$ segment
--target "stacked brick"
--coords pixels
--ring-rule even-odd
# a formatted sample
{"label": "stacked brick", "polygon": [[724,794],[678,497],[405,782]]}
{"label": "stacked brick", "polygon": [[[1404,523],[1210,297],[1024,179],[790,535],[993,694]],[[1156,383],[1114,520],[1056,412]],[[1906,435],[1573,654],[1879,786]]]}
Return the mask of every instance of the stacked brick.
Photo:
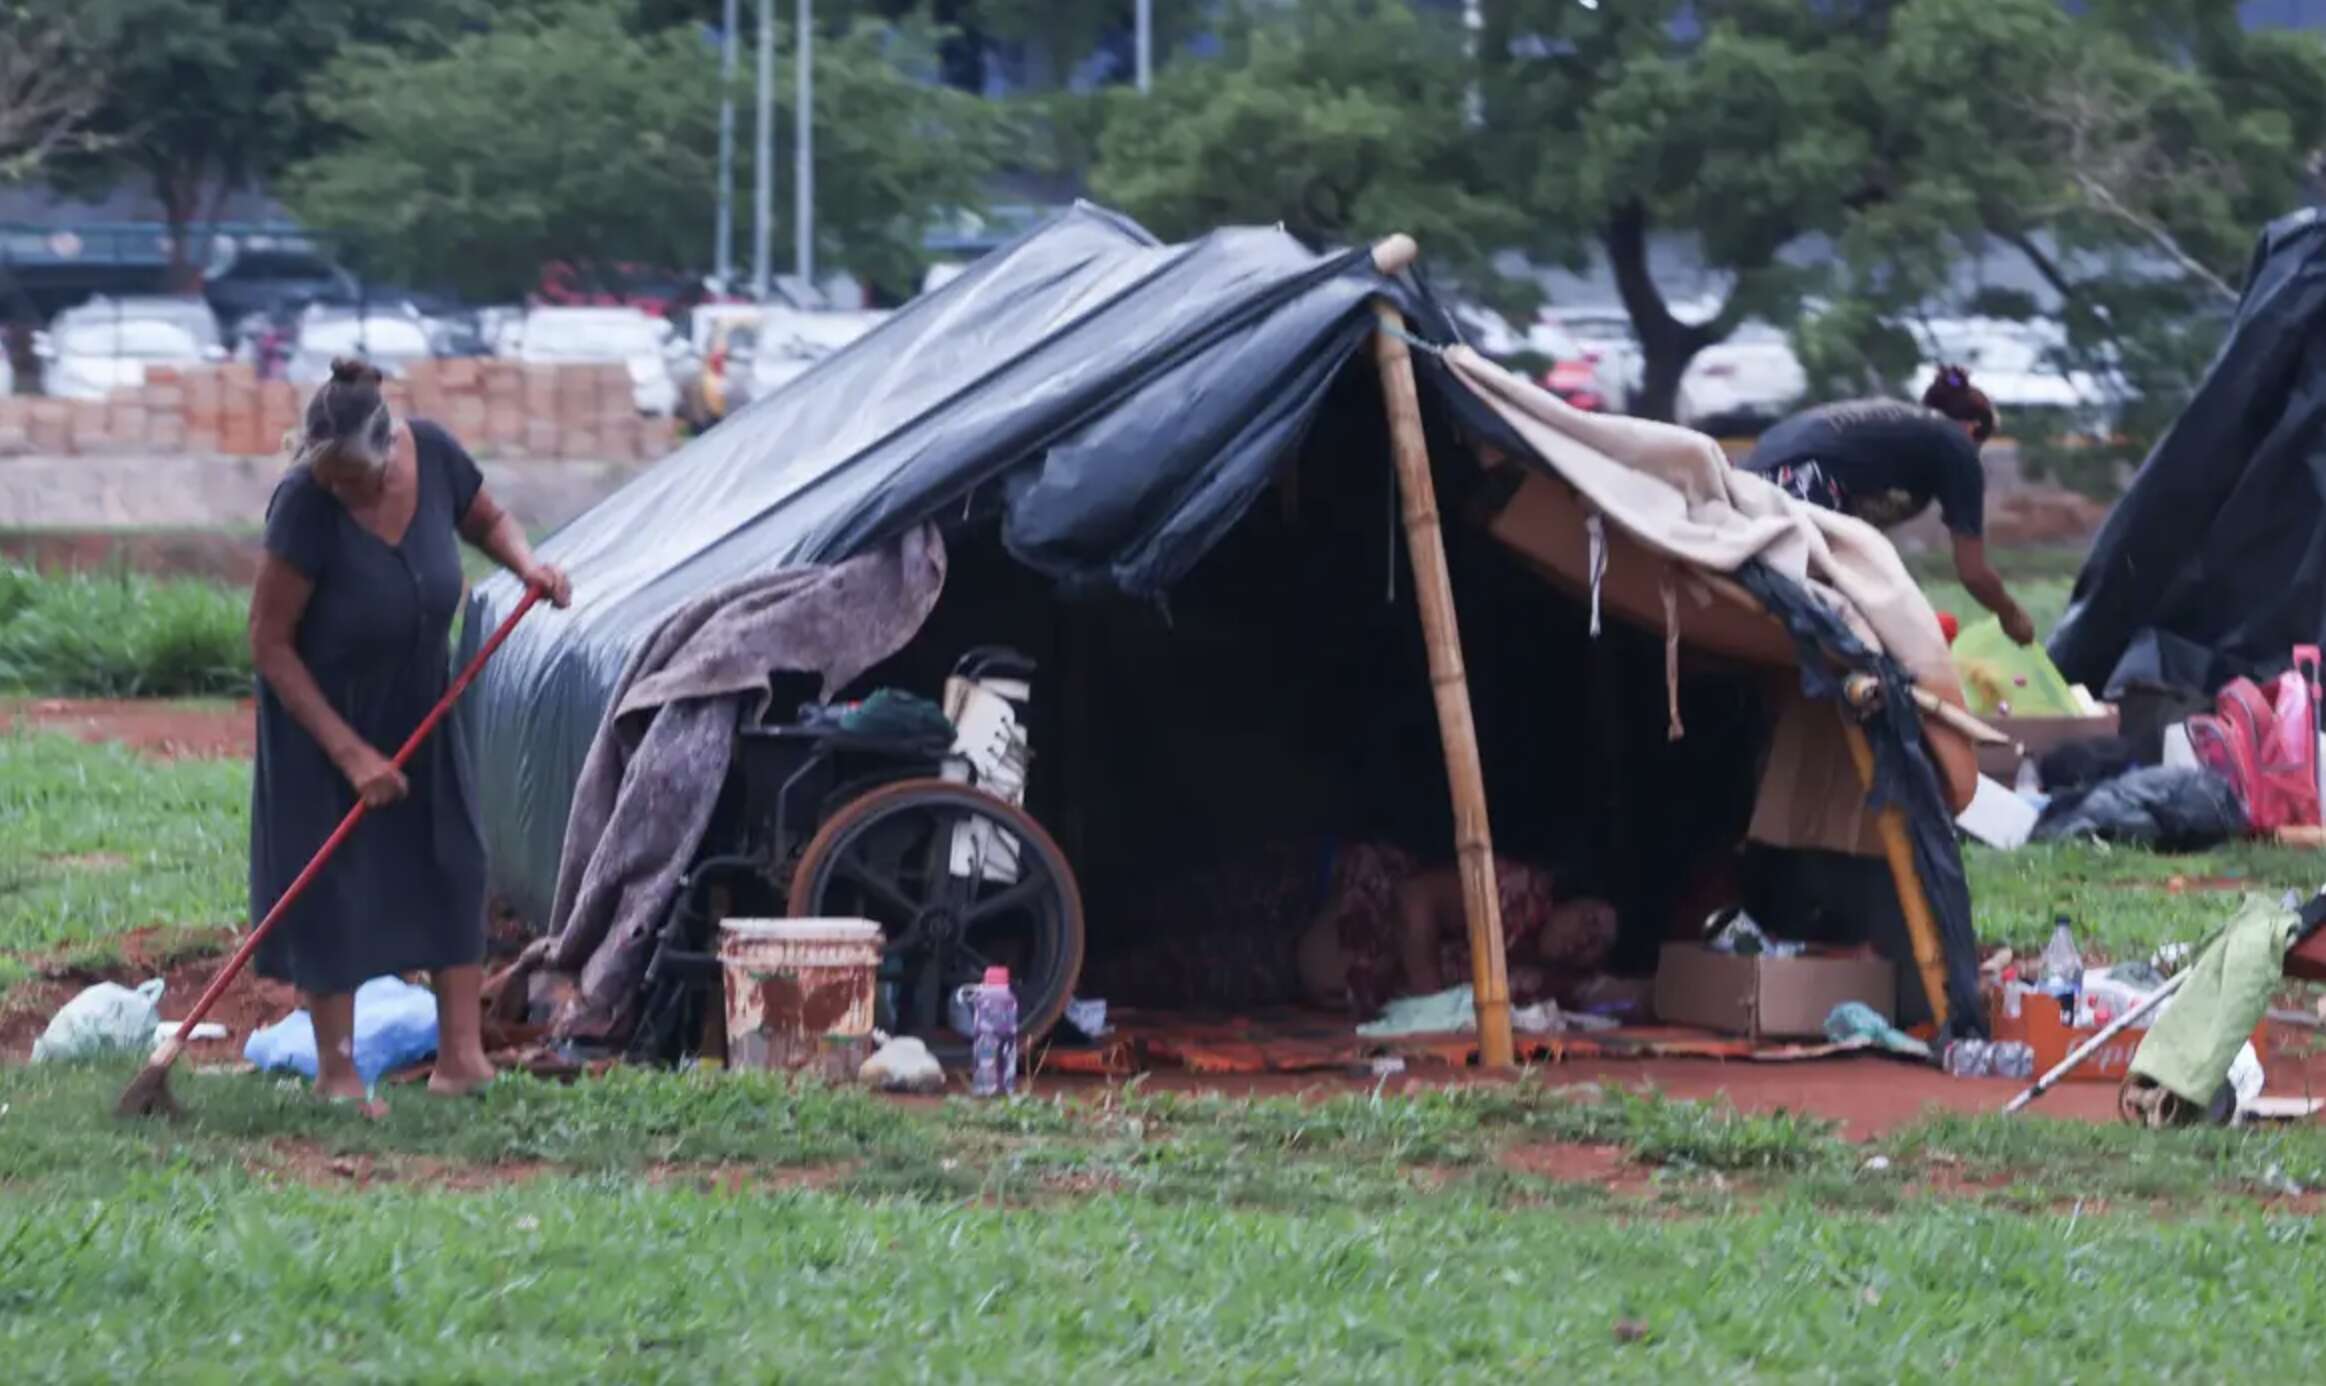
{"label": "stacked brick", "polygon": [[[386,387],[391,409],[442,423],[479,458],[631,462],[659,458],[676,446],[672,419],[639,417],[626,369],[618,363],[545,366],[477,358],[420,361]],[[150,369],[143,387],[117,391],[105,401],[69,401],[33,396],[0,396],[0,455],[180,455],[253,457],[283,454],[285,437],[298,426],[305,394],[284,380],[260,381],[246,362],[189,370]]]}

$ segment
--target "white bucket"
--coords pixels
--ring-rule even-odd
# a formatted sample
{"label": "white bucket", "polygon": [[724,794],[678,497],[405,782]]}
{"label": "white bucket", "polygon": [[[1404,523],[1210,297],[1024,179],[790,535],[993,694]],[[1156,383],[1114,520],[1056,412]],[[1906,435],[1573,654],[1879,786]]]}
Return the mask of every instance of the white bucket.
{"label": "white bucket", "polygon": [[877,923],[859,919],[732,919],[722,923],[719,954],[723,969],[728,1060],[730,1067],[818,1071],[841,1082],[853,1076],[871,1049],[877,971],[883,952],[883,934]]}

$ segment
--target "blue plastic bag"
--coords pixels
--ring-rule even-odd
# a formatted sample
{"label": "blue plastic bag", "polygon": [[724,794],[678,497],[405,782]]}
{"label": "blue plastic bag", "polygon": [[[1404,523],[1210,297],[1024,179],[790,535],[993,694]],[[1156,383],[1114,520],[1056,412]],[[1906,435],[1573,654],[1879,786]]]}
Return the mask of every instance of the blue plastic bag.
{"label": "blue plastic bag", "polygon": [[[367,980],[355,993],[353,1063],[366,1086],[373,1085],[383,1075],[434,1055],[439,1041],[434,993],[392,975]],[[291,1071],[313,1079],[319,1067],[311,1015],[300,1009],[274,1024],[254,1032],[246,1043],[243,1057],[263,1071]]]}

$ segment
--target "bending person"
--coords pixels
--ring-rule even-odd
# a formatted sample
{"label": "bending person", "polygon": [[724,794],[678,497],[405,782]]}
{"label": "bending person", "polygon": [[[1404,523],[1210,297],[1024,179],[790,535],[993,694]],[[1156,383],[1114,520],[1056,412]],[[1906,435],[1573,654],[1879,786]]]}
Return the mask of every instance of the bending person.
{"label": "bending person", "polygon": [[2035,628],[1987,560],[1983,538],[1984,475],[1978,450],[1999,425],[1994,405],[1959,366],[1942,366],[1918,406],[1901,400],[1869,399],[1831,403],[1792,415],[1767,431],[1739,466],[1771,479],[1791,495],[1888,530],[1918,516],[1935,500],[1951,535],[1956,574],[1972,596],[1999,618],[2006,633],[2020,645],[2033,643]]}
{"label": "bending person", "polygon": [[486,493],[479,467],[445,429],[424,421],[394,419],[382,398],[380,371],[359,361],[338,360],[307,406],[294,465],[277,485],[266,516],[263,563],[253,591],[249,634],[258,676],[250,874],[252,918],[263,917],[359,797],[373,810],[260,948],[258,972],[297,985],[313,1020],[318,1058],[317,1092],[330,1099],[360,1100],[365,1088],[353,1064],[354,991],[364,981],[387,974],[427,971],[438,993],[439,1049],[431,1091],[463,1094],[494,1074],[481,1046],[479,995],[484,948],[485,858],[454,734],[447,726],[422,745],[402,772],[388,758],[447,690],[450,628],[464,591],[458,543],[463,538],[564,606],[571,594],[564,574],[535,560],[520,526]]}

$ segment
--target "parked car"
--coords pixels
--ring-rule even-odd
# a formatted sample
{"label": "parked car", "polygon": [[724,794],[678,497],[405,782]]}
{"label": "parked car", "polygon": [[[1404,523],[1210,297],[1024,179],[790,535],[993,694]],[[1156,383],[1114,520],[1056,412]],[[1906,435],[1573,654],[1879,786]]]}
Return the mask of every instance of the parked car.
{"label": "parked car", "polygon": [[1941,363],[1959,365],[1970,373],[1973,383],[1995,403],[2008,429],[2016,413],[2022,420],[2039,419],[2062,432],[2106,432],[2118,407],[2134,393],[2119,374],[2071,368],[2064,364],[2065,332],[2055,323],[2043,321],[2022,322],[1998,319],[1962,319],[1919,322],[1910,328],[1924,352],[1925,363],[1908,382],[1909,397],[1918,398],[1927,389]]}
{"label": "parked car", "polygon": [[1529,329],[1526,339],[1532,352],[1551,361],[1540,377],[1542,386],[1575,408],[1595,412],[1622,413],[1627,407],[1630,391],[1620,361],[1611,355],[1593,350],[1550,319],[1539,319]]}
{"label": "parked car", "polygon": [[306,389],[329,379],[331,360],[340,357],[361,357],[392,377],[402,376],[413,363],[435,355],[424,321],[415,314],[396,310],[363,311],[315,306],[301,316],[284,374],[292,383]]}
{"label": "parked car", "polygon": [[254,247],[228,242],[205,274],[203,295],[220,320],[236,324],[252,314],[299,308],[316,303],[354,304],[362,292],[355,277],[316,250],[292,245]]}
{"label": "parked car", "polygon": [[531,310],[515,329],[514,354],[522,361],[545,364],[575,364],[589,362],[619,362],[625,365],[632,381],[636,410],[645,415],[672,415],[678,407],[678,391],[664,350],[672,332],[668,322],[630,307],[548,307]]}
{"label": "parked car", "polygon": [[97,298],[59,314],[45,334],[35,340],[35,353],[43,362],[43,392],[63,399],[101,400],[116,390],[143,385],[149,368],[187,369],[226,359],[216,319],[200,299],[158,297]]}
{"label": "parked car", "polygon": [[1758,433],[1797,407],[1808,388],[1807,376],[1785,333],[1766,323],[1748,320],[1723,341],[1698,353],[1683,375],[1678,394],[1677,416],[1680,423],[1719,436]]}
{"label": "parked car", "polygon": [[1591,360],[1611,365],[1609,389],[1617,401],[1609,407],[1621,412],[1644,382],[1644,354],[1627,310],[1617,304],[1544,307],[1539,319],[1564,332]]}
{"label": "parked car", "polygon": [[865,336],[890,315],[884,310],[809,312],[771,308],[762,321],[749,374],[749,400],[761,399],[813,367],[819,360]]}

